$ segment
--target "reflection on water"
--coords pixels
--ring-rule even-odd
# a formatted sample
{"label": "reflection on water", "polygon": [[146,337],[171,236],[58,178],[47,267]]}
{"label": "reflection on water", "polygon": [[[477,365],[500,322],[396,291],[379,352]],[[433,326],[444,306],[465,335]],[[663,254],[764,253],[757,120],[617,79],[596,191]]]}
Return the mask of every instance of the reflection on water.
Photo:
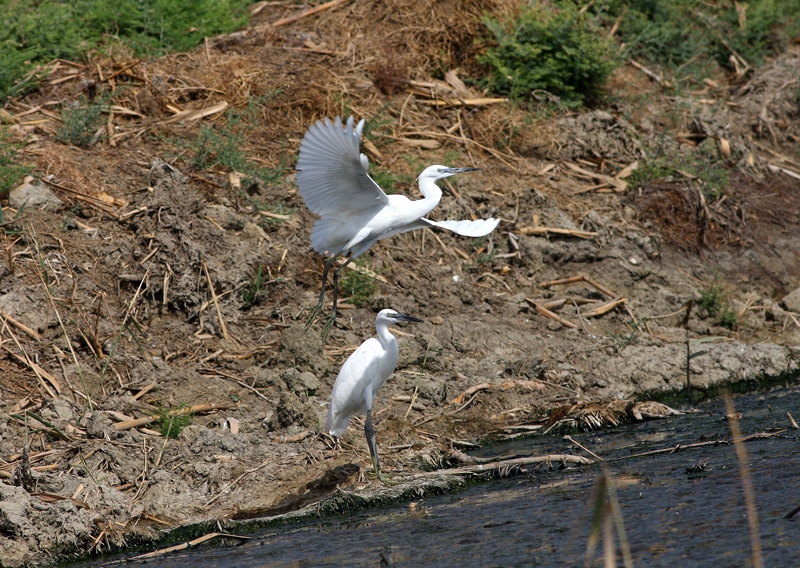
{"label": "reflection on water", "polygon": [[[555,472],[531,470],[527,475],[480,484],[458,493],[385,509],[358,512],[342,517],[263,531],[241,546],[193,550],[151,560],[148,566],[207,568],[215,567],[342,566],[558,566],[583,565],[591,515],[590,496],[600,470],[594,466]],[[572,437],[608,460],[636,566],[749,566],[750,541],[741,482],[733,446],[726,443],[623,460],[629,455],[669,447],[730,438],[722,400],[701,404],[700,412]],[[795,429],[746,443],[756,497],[766,566],[790,566],[800,564],[800,515],[791,521],[782,517],[800,502],[800,447]],[[786,411],[800,419],[800,388],[782,388],[735,398],[743,435],[787,427]],[[480,455],[567,453],[579,451],[562,437],[539,437],[481,449]],[[125,566],[142,566],[146,563],[131,561]]]}

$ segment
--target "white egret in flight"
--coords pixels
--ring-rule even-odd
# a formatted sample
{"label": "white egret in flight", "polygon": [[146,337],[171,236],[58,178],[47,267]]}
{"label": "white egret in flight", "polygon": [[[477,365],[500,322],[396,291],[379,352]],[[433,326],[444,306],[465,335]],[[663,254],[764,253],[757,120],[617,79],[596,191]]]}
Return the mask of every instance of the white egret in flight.
{"label": "white egret in flight", "polygon": [[305,328],[310,327],[322,307],[327,277],[332,264],[341,255],[347,256],[347,261],[334,271],[333,296],[333,312],[323,331],[323,336],[327,335],[336,317],[339,273],[354,259],[366,251],[378,241],[400,233],[427,227],[439,227],[467,237],[479,237],[489,234],[499,223],[500,219],[434,221],[424,217],[440,203],[442,192],[435,181],[463,172],[476,171],[478,168],[453,168],[437,165],[428,166],[418,177],[419,189],[424,198],[413,201],[402,195],[387,195],[367,173],[369,165],[367,157],[359,151],[361,134],[365,123],[363,119],[354,127],[354,117],[349,117],[345,127],[338,115],[334,122],[327,118],[312,125],[301,142],[297,167],[297,184],[308,209],[320,216],[311,233],[311,245],[316,252],[329,257],[324,266],[322,287],[318,303]]}
{"label": "white egret in flight", "polygon": [[397,364],[399,355],[397,341],[388,328],[390,324],[405,321],[422,323],[421,319],[398,313],[390,309],[384,309],[377,314],[375,321],[377,336],[367,339],[349,357],[342,366],[333,386],[330,405],[325,426],[332,437],[342,437],[353,414],[367,414],[364,428],[376,475],[382,482],[388,483],[381,473],[371,411],[374,399],[380,389],[393,372]]}

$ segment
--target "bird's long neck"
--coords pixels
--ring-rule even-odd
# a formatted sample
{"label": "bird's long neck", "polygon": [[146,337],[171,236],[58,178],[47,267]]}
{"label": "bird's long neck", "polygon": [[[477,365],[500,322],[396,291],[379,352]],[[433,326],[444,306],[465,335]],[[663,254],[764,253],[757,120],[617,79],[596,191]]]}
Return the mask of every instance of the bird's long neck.
{"label": "bird's long neck", "polygon": [[396,339],[391,333],[388,328],[388,325],[384,324],[380,324],[376,326],[377,334],[380,342],[385,350],[390,350],[394,346],[396,346]]}
{"label": "bird's long neck", "polygon": [[433,179],[427,178],[421,178],[419,182],[419,189],[423,196],[423,199],[417,201],[425,211],[419,216],[423,216],[435,208],[439,203],[442,197],[442,190],[438,187]]}

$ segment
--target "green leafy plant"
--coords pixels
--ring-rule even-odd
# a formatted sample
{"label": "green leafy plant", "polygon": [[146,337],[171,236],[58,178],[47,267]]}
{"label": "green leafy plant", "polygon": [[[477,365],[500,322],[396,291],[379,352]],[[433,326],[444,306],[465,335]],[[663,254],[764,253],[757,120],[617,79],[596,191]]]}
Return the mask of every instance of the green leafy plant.
{"label": "green leafy plant", "polygon": [[494,37],[495,45],[489,48],[478,60],[488,65],[492,72],[485,83],[491,91],[517,99],[527,99],[536,91],[546,91],[559,97],[564,105],[580,106],[586,98],[598,98],[602,84],[618,64],[613,43],[598,27],[589,15],[580,12],[574,3],[567,1],[552,3],[536,1],[514,21],[500,22],[487,16],[483,18],[484,25]]}
{"label": "green leafy plant", "polygon": [[[28,175],[33,170],[30,166],[20,163],[19,150],[24,146],[24,142],[20,142],[14,141],[13,137],[6,127],[0,127],[0,198],[6,197],[11,189],[15,187],[25,175]],[[2,213],[0,209],[0,222],[3,222]]]}
{"label": "green leafy plant", "polygon": [[700,291],[699,297],[696,301],[697,306],[706,316],[715,317],[723,308],[725,304],[725,294],[723,288],[718,284],[712,283],[704,290]]}
{"label": "green leafy plant", "polygon": [[[351,303],[356,306],[361,307],[367,302],[378,287],[372,276],[361,271],[355,270],[347,270],[340,280],[340,286],[343,291],[349,295]],[[363,267],[364,263],[360,260],[353,261],[356,266]]]}
{"label": "green leafy plant", "polygon": [[185,404],[175,409],[168,409],[159,407],[155,416],[155,424],[159,432],[166,438],[177,438],[183,430],[192,422],[193,416],[190,410]]}

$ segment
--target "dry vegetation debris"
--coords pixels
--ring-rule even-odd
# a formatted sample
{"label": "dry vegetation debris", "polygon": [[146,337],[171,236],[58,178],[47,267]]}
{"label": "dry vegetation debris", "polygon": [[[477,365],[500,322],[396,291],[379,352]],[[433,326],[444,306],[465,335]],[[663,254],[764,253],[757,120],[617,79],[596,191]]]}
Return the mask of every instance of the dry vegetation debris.
{"label": "dry vegetation debris", "polygon": [[[0,261],[0,405],[9,418],[0,423],[0,512],[9,531],[0,536],[4,566],[40,562],[47,553],[104,550],[133,538],[153,538],[160,529],[208,519],[249,518],[300,509],[340,488],[361,493],[373,485],[363,474],[367,453],[356,425],[337,450],[318,429],[337,368],[370,327],[375,309],[389,307],[427,319],[426,327],[400,332],[401,362],[375,412],[387,469],[409,477],[454,461],[451,453],[488,437],[526,434],[550,425],[633,416],[630,398],[646,392],[675,392],[683,387],[686,330],[760,341],[742,354],[739,342],[719,343],[692,364],[693,384],[706,392],[732,376],[748,382],[797,370],[798,314],[777,302],[798,283],[797,197],[790,172],[800,172],[790,143],[797,141],[791,58],[786,55],[733,86],[733,105],[718,84],[714,121],[677,104],[650,80],[630,81],[635,98],[619,87],[619,110],[531,116],[519,107],[488,99],[475,85],[482,13],[504,17],[517,5],[502,1],[342,2],[303,19],[279,3],[264,3],[248,30],[209,40],[193,52],[140,61],[124,51],[94,56],[89,64],[56,61],[44,86],[5,107],[26,158],[35,162],[43,186],[64,203],[58,210],[5,206]],[[302,329],[305,311],[315,300],[321,264],[307,243],[312,222],[290,180],[297,144],[308,125],[319,117],[351,113],[370,118],[366,148],[381,183],[411,194],[421,166],[438,161],[480,166],[484,172],[446,185],[441,217],[502,217],[505,224],[487,240],[472,241],[426,231],[390,239],[369,253],[367,269],[382,276],[380,288],[361,308],[345,309],[327,345]],[[738,319],[733,331],[690,307],[717,277],[729,279]],[[85,147],[57,141],[71,110],[94,101],[104,109]],[[743,167],[714,193],[706,192],[724,138]],[[644,164],[654,140],[664,139],[665,168],[672,178],[647,178]],[[194,409],[193,423],[175,437],[165,437],[160,425]],[[683,171],[681,161],[704,152],[700,171]]]}

